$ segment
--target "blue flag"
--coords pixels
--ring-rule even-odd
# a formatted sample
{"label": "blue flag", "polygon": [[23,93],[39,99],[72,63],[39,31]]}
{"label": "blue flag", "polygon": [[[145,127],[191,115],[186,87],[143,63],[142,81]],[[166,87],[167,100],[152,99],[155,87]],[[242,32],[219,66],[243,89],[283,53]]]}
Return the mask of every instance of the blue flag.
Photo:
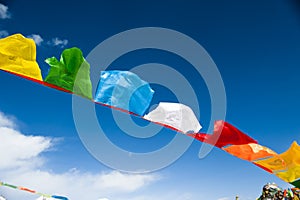
{"label": "blue flag", "polygon": [[154,91],[153,91],[148,83],[142,80],[135,74],[131,72],[127,71],[120,71],[115,70],[111,71],[101,71],[101,78],[97,88],[95,97],[95,101],[126,110],[132,112],[141,116],[143,116],[150,104],[153,96]]}

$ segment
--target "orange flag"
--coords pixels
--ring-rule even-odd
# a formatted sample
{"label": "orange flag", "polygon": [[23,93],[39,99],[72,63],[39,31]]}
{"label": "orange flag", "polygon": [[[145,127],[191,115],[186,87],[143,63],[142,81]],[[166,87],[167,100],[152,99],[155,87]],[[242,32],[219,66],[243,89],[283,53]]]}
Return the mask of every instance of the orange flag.
{"label": "orange flag", "polygon": [[272,156],[277,155],[277,153],[268,148],[255,143],[248,143],[250,144],[238,145],[234,145],[227,147],[221,148],[228,153],[233,155],[241,159],[247,160],[248,161],[252,161],[264,158],[267,158]]}

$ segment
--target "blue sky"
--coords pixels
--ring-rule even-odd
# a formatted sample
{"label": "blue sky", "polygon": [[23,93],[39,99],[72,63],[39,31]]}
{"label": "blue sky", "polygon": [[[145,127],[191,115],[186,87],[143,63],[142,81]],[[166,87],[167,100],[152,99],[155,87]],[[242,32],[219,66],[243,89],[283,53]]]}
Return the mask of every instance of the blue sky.
{"label": "blue sky", "polygon": [[[279,153],[285,151],[294,140],[299,141],[299,99],[300,95],[299,84],[300,21],[299,6],[296,1],[283,0],[263,1],[254,0],[208,1],[117,1],[40,1],[1,1],[8,9],[0,20],[0,35],[19,33],[38,39],[37,60],[45,78],[49,68],[43,61],[46,57],[54,56],[59,57],[64,48],[76,46],[81,48],[86,57],[101,42],[114,35],[127,30],[143,27],[160,27],[175,30],[192,38],[204,47],[216,64],[221,75],[226,91],[227,105],[226,120],[259,141],[260,144],[267,146]],[[215,148],[206,157],[199,159],[198,154],[202,144],[195,140],[178,160],[165,168],[146,174],[122,173],[108,167],[93,157],[81,142],[74,123],[72,105],[72,96],[5,73],[0,71],[1,85],[0,112],[0,127],[7,132],[14,131],[15,140],[20,142],[8,147],[7,151],[0,153],[6,164],[0,164],[0,180],[26,186],[48,193],[66,194],[72,199],[97,199],[105,198],[112,200],[130,199],[139,200],[157,199],[164,200],[174,199],[195,200],[203,199],[218,200],[234,199],[235,195],[239,195],[241,200],[254,199],[259,196],[263,185],[268,182],[274,182],[285,188],[289,185],[248,162],[241,160]],[[148,63],[161,63],[177,70],[190,82],[200,103],[200,120],[204,132],[208,130],[211,114],[211,102],[208,90],[202,78],[187,61],[172,53],[160,50],[148,49],[141,49],[122,56],[113,62],[107,69],[129,70],[136,66]],[[146,139],[130,137],[125,133],[112,121],[110,110],[99,106],[95,106],[96,113],[103,128],[110,139],[117,145],[126,150],[134,152],[146,152],[159,149],[174,139],[176,133],[165,129],[154,136]],[[152,104],[164,101],[176,101],[174,94],[166,86],[153,85],[155,95]],[[11,199],[31,200],[38,198],[26,193],[0,187],[0,193]],[[143,124],[143,120],[133,119],[137,124]],[[198,105],[188,104],[191,108],[196,109]],[[23,150],[24,154],[20,155],[16,148]],[[6,134],[6,142],[13,138]],[[187,95],[183,102],[190,102]],[[99,59],[105,59],[105,56],[99,55]],[[174,82],[173,87],[181,86]],[[103,152],[108,155],[112,152]]]}

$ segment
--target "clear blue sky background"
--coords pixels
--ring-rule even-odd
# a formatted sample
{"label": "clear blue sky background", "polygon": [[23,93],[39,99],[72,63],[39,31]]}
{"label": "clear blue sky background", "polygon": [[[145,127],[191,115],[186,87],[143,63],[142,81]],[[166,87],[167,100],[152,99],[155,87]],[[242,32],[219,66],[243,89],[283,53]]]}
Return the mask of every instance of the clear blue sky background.
{"label": "clear blue sky background", "polygon": [[[260,144],[267,146],[280,153],[286,150],[294,140],[299,141],[300,127],[299,123],[300,73],[300,22],[299,3],[291,0],[249,0],[241,1],[235,0],[225,1],[215,0],[205,1],[199,0],[177,1],[165,0],[139,1],[135,0],[127,1],[64,1],[54,0],[50,1],[12,0],[13,1],[0,1],[9,7],[11,19],[0,20],[0,29],[7,30],[10,34],[21,33],[25,35],[38,34],[46,41],[56,37],[69,40],[67,47],[78,46],[86,56],[98,43],[117,33],[133,28],[153,26],[173,29],[189,36],[202,45],[212,57],[218,67],[224,82],[227,98],[227,109],[226,120],[259,141]],[[19,120],[21,128],[24,133],[64,138],[55,151],[45,153],[48,160],[47,167],[57,173],[63,172],[75,167],[81,171],[96,172],[109,169],[91,156],[84,147],[79,139],[74,125],[72,113],[72,96],[22,79],[0,71],[0,112],[15,116]],[[259,196],[262,186],[268,182],[275,182],[284,187],[289,187],[284,182],[248,162],[241,160],[215,148],[203,159],[197,158],[201,143],[195,140],[188,151],[178,160],[168,167],[157,172],[163,174],[164,178],[144,188],[142,192],[160,194],[166,191],[176,191],[192,193],[192,200],[206,199],[217,200],[227,196],[231,200],[237,194],[243,199],[253,199]],[[181,71],[188,76],[192,76],[193,71],[187,62],[173,55],[159,51],[137,51],[121,57],[112,64],[111,69],[129,70],[136,65],[152,62],[163,63]],[[162,145],[176,134],[169,130],[168,132],[145,141],[123,136],[117,141],[122,147],[135,151],[145,151]],[[190,82],[198,87],[197,94],[201,104],[201,120],[203,131],[207,130],[210,117],[210,98],[201,76]],[[42,60],[53,55],[59,58],[62,48],[43,45],[37,48],[37,56],[44,78],[47,73],[48,67]],[[155,86],[157,91],[153,104],[162,101],[172,101],[174,97],[162,88]],[[112,134],[119,134],[116,124],[107,122]],[[97,108],[97,112],[107,112],[107,108]]]}

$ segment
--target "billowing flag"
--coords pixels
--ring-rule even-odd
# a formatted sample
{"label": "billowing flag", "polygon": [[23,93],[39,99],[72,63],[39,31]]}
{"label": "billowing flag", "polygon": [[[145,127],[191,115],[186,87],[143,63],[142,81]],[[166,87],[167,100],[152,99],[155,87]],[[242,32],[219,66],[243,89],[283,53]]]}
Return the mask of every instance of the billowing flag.
{"label": "billowing flag", "polygon": [[300,152],[300,146],[296,143],[298,142],[293,142],[293,143],[287,151],[277,156],[274,156],[268,159],[260,160],[254,162],[270,170],[276,175],[280,178],[288,182],[292,182],[300,178],[300,156],[299,158]]}
{"label": "billowing flag", "polygon": [[144,118],[154,122],[157,122],[169,126],[185,133],[192,132],[197,132],[202,128],[194,113],[191,108],[185,105],[178,103],[177,103],[160,102],[157,108],[152,111],[148,114],[144,116]]}
{"label": "billowing flag", "polygon": [[248,143],[250,144],[236,145],[232,145],[227,147],[221,148],[228,153],[233,155],[241,159],[247,160],[248,161],[252,161],[264,158],[267,158],[278,154],[272,150],[268,148],[255,143]]}
{"label": "billowing flag", "polygon": [[300,165],[296,166],[294,165],[290,165],[292,166],[288,166],[286,171],[275,173],[277,174],[274,174],[283,180],[287,182],[292,182],[300,178]]}
{"label": "billowing flag", "polygon": [[[287,179],[293,179],[300,178],[300,173],[298,172],[297,171],[300,166],[300,156],[299,158],[300,152],[300,146],[296,143],[298,142],[293,142],[293,143],[287,151],[277,156],[274,156],[270,158],[262,160],[256,161],[254,162],[269,169],[275,173],[283,172],[284,173],[279,175],[283,177],[288,177],[292,175],[296,177],[291,177]],[[293,172],[296,174],[291,174],[294,173],[289,170],[294,170],[292,169],[297,170]],[[292,181],[294,180],[289,180]]]}
{"label": "billowing flag", "polygon": [[36,61],[36,46],[34,40],[27,38],[20,34],[15,34],[2,39],[0,39],[0,69],[13,73],[34,79],[42,81],[41,71]]}
{"label": "billowing flag", "polygon": [[253,139],[249,136],[245,134],[230,124],[221,120],[215,122],[213,134],[196,133],[192,134],[187,134],[192,137],[193,137],[198,140],[215,146],[221,148],[228,145],[239,145],[251,143],[257,143],[257,141]]}
{"label": "billowing flag", "polygon": [[123,71],[114,70],[110,71],[101,71],[101,78],[99,83],[97,89],[95,97],[95,101],[112,106],[126,110],[142,116],[148,108],[151,102],[154,92],[151,88],[149,84],[141,79],[135,74],[128,71]]}
{"label": "billowing flag", "polygon": [[79,48],[74,47],[69,49],[65,49],[62,53],[60,60],[58,60],[54,57],[49,58],[44,61],[49,64],[51,68],[45,80],[45,82],[52,84],[65,89],[73,93],[92,99],[92,84],[90,78],[90,66],[88,62],[84,58],[82,52]]}

